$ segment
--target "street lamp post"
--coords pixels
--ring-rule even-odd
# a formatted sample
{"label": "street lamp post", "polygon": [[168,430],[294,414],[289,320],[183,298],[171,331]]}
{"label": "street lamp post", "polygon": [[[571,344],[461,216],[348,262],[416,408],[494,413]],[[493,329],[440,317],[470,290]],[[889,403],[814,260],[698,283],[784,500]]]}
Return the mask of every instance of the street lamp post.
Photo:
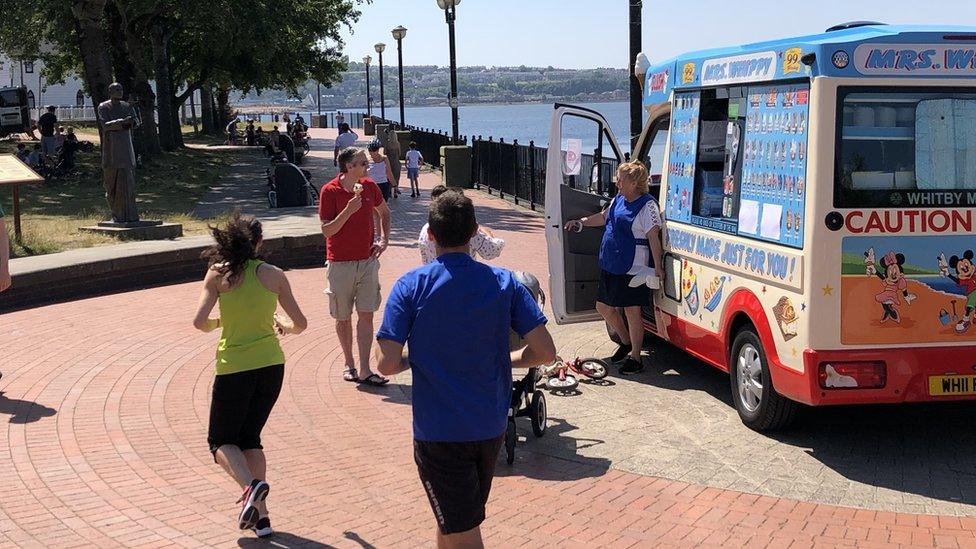
{"label": "street lamp post", "polygon": [[392,30],[393,36],[397,42],[398,56],[399,97],[400,119],[401,127],[405,126],[404,91],[403,70],[402,41],[408,30],[402,26],[398,26]]}
{"label": "street lamp post", "polygon": [[375,50],[379,55],[379,74],[380,84],[381,118],[385,120],[385,99],[383,65],[383,53],[386,47],[384,43],[378,43],[374,46]]}
{"label": "street lamp post", "polygon": [[459,140],[458,106],[457,87],[457,70],[456,63],[455,30],[456,7],[462,0],[436,0],[439,8],[445,11],[445,15],[449,30],[450,67],[451,85],[451,90],[449,100],[449,104],[452,110],[452,138],[455,145]]}
{"label": "street lamp post", "polygon": [[372,60],[371,56],[367,55],[363,57],[363,62],[366,67],[366,92],[367,112],[367,116],[371,116],[371,108],[370,85],[370,64]]}

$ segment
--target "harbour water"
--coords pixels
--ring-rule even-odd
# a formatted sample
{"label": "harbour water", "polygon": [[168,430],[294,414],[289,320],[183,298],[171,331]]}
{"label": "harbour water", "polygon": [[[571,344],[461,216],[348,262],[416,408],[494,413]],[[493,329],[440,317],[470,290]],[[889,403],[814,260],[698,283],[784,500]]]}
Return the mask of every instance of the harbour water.
{"label": "harbour water", "polygon": [[[488,140],[489,136],[495,139],[504,138],[507,143],[516,138],[522,145],[533,141],[538,146],[548,146],[553,103],[541,104],[477,105],[462,105],[459,110],[459,132],[466,136],[476,135]],[[622,150],[629,150],[629,106],[627,102],[607,102],[603,103],[582,103],[578,105],[600,112],[607,120]],[[433,107],[409,107],[405,109],[405,122],[416,127],[451,132],[451,110],[445,106]],[[386,119],[399,120],[399,109],[395,105],[386,108]],[[585,145],[590,145],[590,132],[581,130],[582,135],[569,135],[582,138]],[[378,107],[373,107],[374,116],[380,114]],[[355,112],[355,109],[340,109],[344,112]],[[306,119],[310,119],[310,115],[305,113]]]}

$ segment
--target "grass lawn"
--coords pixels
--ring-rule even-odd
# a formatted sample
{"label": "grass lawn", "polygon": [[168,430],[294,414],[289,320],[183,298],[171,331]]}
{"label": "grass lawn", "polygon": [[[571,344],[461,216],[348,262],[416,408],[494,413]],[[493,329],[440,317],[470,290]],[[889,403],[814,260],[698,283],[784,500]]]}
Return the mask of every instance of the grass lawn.
{"label": "grass lawn", "polygon": [[[110,218],[101,181],[100,154],[97,146],[93,153],[77,153],[78,168],[74,174],[39,185],[21,186],[21,201],[23,242],[13,242],[12,196],[10,191],[0,192],[0,200],[7,215],[7,226],[11,236],[13,257],[52,253],[72,249],[118,243],[115,238],[82,233],[79,228]],[[137,203],[141,218],[182,223],[186,235],[205,234],[207,225],[220,220],[193,218],[190,214],[202,195],[228,171],[229,165],[243,153],[238,151],[195,149],[190,148],[167,154],[147,162],[136,171],[137,187]],[[0,153],[15,152],[17,142],[0,142]],[[97,142],[96,136],[80,135],[79,137]]]}

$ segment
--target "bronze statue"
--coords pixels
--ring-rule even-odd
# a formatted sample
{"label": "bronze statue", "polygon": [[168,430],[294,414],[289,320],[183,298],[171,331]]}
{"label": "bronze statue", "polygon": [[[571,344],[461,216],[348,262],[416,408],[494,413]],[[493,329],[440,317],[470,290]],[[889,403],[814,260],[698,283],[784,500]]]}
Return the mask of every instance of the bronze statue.
{"label": "bronze statue", "polygon": [[100,104],[97,110],[101,131],[103,180],[107,201],[112,213],[112,221],[116,223],[130,223],[139,221],[139,215],[136,208],[134,171],[136,166],[136,160],[131,130],[139,125],[139,120],[134,110],[128,103],[121,100],[123,96],[123,86],[118,83],[112,83],[108,89],[110,99]]}

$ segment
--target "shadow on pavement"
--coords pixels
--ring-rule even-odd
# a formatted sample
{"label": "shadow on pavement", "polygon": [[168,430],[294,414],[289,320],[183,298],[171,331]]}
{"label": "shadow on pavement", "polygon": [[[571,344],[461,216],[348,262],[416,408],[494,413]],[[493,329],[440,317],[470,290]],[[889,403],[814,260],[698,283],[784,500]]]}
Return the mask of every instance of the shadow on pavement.
{"label": "shadow on pavement", "polygon": [[849,480],[894,491],[911,493],[935,499],[976,506],[976,432],[973,428],[976,402],[946,402],[917,404],[802,408],[793,428],[784,432],[768,434],[769,438],[803,449],[812,457]]}
{"label": "shadow on pavement", "polygon": [[24,424],[36,422],[43,418],[53,416],[58,412],[54,409],[31,401],[16,399],[11,399],[5,396],[4,392],[0,392],[0,414],[6,414],[10,415],[9,423],[16,424]]}
{"label": "shadow on pavement", "polygon": [[[893,491],[914,494],[928,498],[976,506],[976,431],[973,427],[976,414],[976,401],[909,404],[845,406],[800,407],[795,423],[787,430],[762,434],[753,432],[739,425],[729,427],[742,429],[744,437],[754,438],[758,445],[767,445],[772,441],[799,448],[824,465],[850,481]],[[731,408],[731,421],[739,421],[733,406],[728,374],[703,363],[672,346],[662,343],[651,348],[644,372],[626,379],[669,391],[699,391]],[[612,368],[611,376],[618,377],[617,368]]]}
{"label": "shadow on pavement", "polygon": [[349,540],[359,544],[362,549],[376,549],[375,546],[362,539],[356,532],[348,531],[344,531],[344,537]]}
{"label": "shadow on pavement", "polygon": [[377,395],[383,397],[383,402],[387,402],[395,404],[407,405],[411,405],[411,388],[407,385],[396,384],[392,382],[382,386],[378,386],[361,383],[356,383],[356,389],[361,392]]}
{"label": "shadow on pavement", "polygon": [[285,549],[298,548],[315,548],[334,549],[334,546],[326,544],[285,532],[276,531],[274,535],[268,538],[244,537],[238,539],[237,543],[239,547],[256,548],[281,548]]}
{"label": "shadow on pavement", "polygon": [[[609,469],[611,463],[609,459],[579,455],[578,451],[603,444],[603,440],[569,437],[564,435],[578,428],[565,420],[550,418],[548,427],[543,438],[538,439],[532,434],[527,422],[519,421],[518,432],[526,438],[517,443],[515,453],[516,459],[514,465],[508,465],[505,461],[506,453],[504,448],[501,450],[495,472],[496,477],[523,477],[540,480],[561,481],[570,481],[603,476]],[[558,457],[549,454],[558,452]]]}
{"label": "shadow on pavement", "polygon": [[[731,393],[728,374],[701,362],[675,347],[660,340],[646,350],[643,359],[645,370],[637,375],[620,376],[618,366],[611,364],[608,378],[624,379],[670,391],[697,391],[706,393],[711,397],[732,407]],[[609,357],[605,359],[610,364]]]}

